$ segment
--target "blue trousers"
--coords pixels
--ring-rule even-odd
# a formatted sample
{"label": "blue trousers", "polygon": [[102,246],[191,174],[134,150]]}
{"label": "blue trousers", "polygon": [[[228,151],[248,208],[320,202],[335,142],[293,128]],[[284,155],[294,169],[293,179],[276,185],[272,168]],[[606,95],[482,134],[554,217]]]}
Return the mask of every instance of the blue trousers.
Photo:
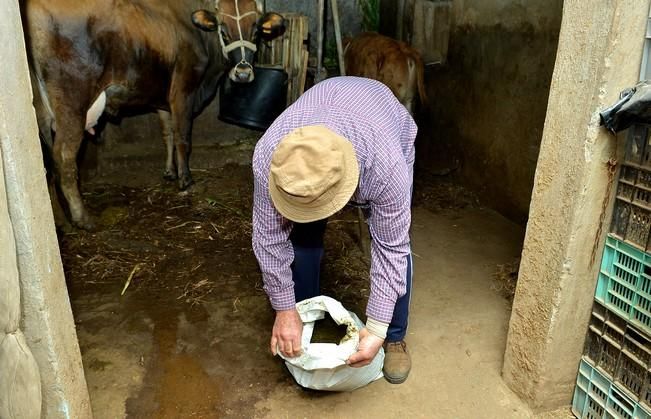
{"label": "blue trousers", "polygon": [[[324,250],[323,238],[327,224],[327,219],[305,224],[295,223],[290,236],[294,251],[294,261],[292,265],[292,271],[296,301],[301,301],[305,299],[320,295],[320,265]],[[395,306],[393,316],[388,329],[386,342],[395,342],[404,340],[408,325],[408,319],[412,285],[412,258],[410,253],[407,258],[407,289],[406,294],[398,299]]]}

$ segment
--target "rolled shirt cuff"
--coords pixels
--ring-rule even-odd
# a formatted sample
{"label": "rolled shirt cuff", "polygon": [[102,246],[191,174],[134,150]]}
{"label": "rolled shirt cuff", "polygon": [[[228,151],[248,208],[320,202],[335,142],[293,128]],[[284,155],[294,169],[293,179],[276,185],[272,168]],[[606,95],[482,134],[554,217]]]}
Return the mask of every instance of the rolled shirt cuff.
{"label": "rolled shirt cuff", "polygon": [[372,318],[378,321],[386,323],[390,323],[392,318],[398,296],[397,294],[393,296],[386,296],[380,295],[372,290],[368,302],[366,312],[367,318]]}
{"label": "rolled shirt cuff", "polygon": [[367,320],[366,325],[367,330],[373,335],[382,339],[386,339],[389,323],[380,322],[369,317]]}
{"label": "rolled shirt cuff", "polygon": [[294,309],[296,304],[293,286],[285,289],[276,291],[268,291],[269,298],[272,308],[276,311],[282,311]]}

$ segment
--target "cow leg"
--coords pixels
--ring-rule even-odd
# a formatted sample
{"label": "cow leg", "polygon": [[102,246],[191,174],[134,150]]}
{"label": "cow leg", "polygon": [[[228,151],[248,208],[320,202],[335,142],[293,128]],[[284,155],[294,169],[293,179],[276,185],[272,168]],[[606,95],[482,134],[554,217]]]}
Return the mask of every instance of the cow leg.
{"label": "cow leg", "polygon": [[56,186],[54,176],[50,175],[47,175],[48,190],[51,202],[53,214],[55,225],[58,229],[65,231],[72,228],[67,219],[64,211],[59,200]]}
{"label": "cow leg", "polygon": [[197,65],[188,65],[194,60],[180,60],[174,70],[171,81],[169,100],[174,138],[174,144],[176,151],[176,160],[179,189],[184,190],[191,186],[194,182],[191,176],[189,165],[189,159],[191,152],[191,139],[193,108],[195,101],[195,95],[199,87],[199,81],[204,73],[205,68],[199,69]]}
{"label": "cow leg", "polygon": [[57,131],[53,149],[53,156],[55,167],[61,190],[68,205],[73,224],[80,228],[89,230],[94,228],[94,224],[83,203],[78,186],[78,169],[76,159],[84,134],[84,120],[79,114],[68,110],[57,110]]}
{"label": "cow leg", "polygon": [[191,186],[194,182],[191,176],[189,165],[189,157],[191,152],[192,108],[189,104],[193,102],[187,97],[174,99],[171,104],[172,114],[172,123],[174,130],[174,144],[176,151],[176,158],[179,189],[184,190]]}
{"label": "cow leg", "polygon": [[166,146],[166,163],[163,177],[165,180],[172,181],[177,179],[177,174],[174,162],[174,131],[171,113],[163,110],[159,110],[158,113],[161,126],[163,139]]}

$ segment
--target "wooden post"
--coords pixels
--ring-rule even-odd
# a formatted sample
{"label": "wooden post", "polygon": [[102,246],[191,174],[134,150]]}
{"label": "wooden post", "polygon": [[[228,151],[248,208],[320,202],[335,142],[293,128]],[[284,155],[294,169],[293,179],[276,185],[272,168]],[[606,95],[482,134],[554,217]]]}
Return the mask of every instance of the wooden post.
{"label": "wooden post", "polygon": [[307,74],[307,73],[309,54],[307,50],[308,49],[304,49],[302,53],[303,53],[303,59],[302,72],[300,78],[299,89],[298,96],[302,95],[304,92]]}
{"label": "wooden post", "polygon": [[341,77],[346,75],[343,50],[341,31],[338,9],[338,5],[337,0],[331,0],[331,5],[333,17],[334,29],[337,49],[339,65],[340,73]]}
{"label": "wooden post", "polygon": [[326,76],[323,66],[323,53],[324,31],[324,18],[325,0],[318,0],[317,21],[317,69],[315,77],[315,84],[323,80]]}
{"label": "wooden post", "polygon": [[404,7],[402,13],[402,18],[403,24],[402,30],[401,39],[411,45],[413,33],[413,21],[415,17],[414,15],[416,3],[416,0],[404,0]]}

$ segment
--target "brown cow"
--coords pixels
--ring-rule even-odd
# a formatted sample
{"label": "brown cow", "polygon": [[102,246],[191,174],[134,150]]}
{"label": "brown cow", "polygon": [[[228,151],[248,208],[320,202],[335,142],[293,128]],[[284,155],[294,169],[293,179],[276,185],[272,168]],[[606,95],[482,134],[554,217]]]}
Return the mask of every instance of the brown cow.
{"label": "brown cow", "polygon": [[40,130],[45,143],[51,146],[57,181],[68,205],[73,224],[83,228],[92,228],[92,220],[84,206],[78,187],[77,154],[86,130],[92,134],[102,112],[116,115],[121,108],[146,106],[159,110],[167,152],[165,179],[179,179],[179,187],[183,190],[193,183],[189,169],[192,117],[216,91],[218,80],[228,60],[237,64],[229,71],[229,77],[236,82],[253,81],[253,62],[257,42],[261,37],[270,38],[280,35],[284,29],[282,16],[272,13],[262,16],[261,4],[253,0],[218,0],[214,3],[206,0],[26,0],[23,5],[24,22],[35,94],[35,106]]}
{"label": "brown cow", "polygon": [[412,115],[414,110],[416,97],[418,96],[421,104],[426,103],[426,95],[424,85],[424,64],[418,52],[403,42],[375,33],[367,32],[345,42],[344,60],[347,75],[364,77],[377,80],[387,85],[398,99],[408,110]]}

